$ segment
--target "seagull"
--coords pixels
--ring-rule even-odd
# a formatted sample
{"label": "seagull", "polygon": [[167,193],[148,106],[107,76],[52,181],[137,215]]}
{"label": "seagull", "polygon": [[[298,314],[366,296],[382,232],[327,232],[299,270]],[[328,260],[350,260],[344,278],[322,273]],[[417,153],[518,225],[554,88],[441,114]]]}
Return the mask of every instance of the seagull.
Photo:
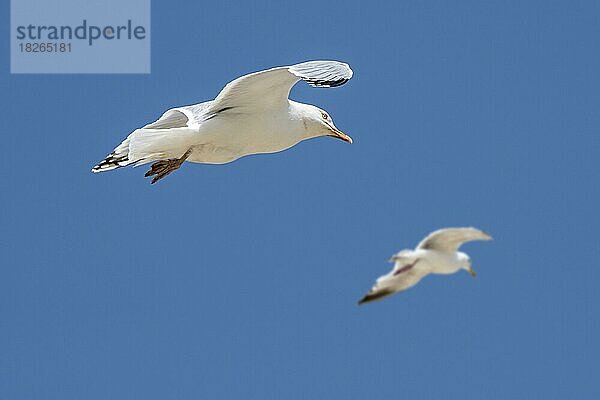
{"label": "seagull", "polygon": [[288,99],[289,92],[296,83],[303,80],[313,87],[334,87],[342,85],[352,78],[353,72],[348,64],[336,61],[309,61],[294,65],[272,68],[242,76],[228,83],[214,100],[192,105],[169,109],[156,121],[134,131],[102,161],[92,168],[93,173],[107,171],[134,164],[135,166],[153,162],[145,177],[153,176],[152,184],[176,170],[186,161],[198,163],[217,164],[228,163],[246,155],[277,152],[285,150],[306,139],[323,136],[331,136],[352,144],[352,138],[336,128],[329,113],[318,107],[293,101]]}
{"label": "seagull", "polygon": [[457,250],[463,243],[476,240],[492,240],[491,236],[485,232],[472,227],[464,227],[462,228],[447,228],[436,230],[423,239],[414,250],[402,250],[391,257],[390,261],[395,263],[394,267],[391,272],[378,278],[374,286],[358,303],[359,305],[383,298],[392,294],[403,291],[417,284],[422,278],[431,273],[436,274],[451,274],[463,269],[475,278],[476,274],[473,269],[468,255]]}

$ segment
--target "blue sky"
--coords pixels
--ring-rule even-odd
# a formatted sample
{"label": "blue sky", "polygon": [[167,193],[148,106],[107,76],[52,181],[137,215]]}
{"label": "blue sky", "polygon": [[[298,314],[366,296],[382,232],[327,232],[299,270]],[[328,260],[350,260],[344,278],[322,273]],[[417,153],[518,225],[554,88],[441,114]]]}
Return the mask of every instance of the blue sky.
{"label": "blue sky", "polygon": [[[597,2],[537,1],[479,2],[413,1],[394,4],[350,1],[306,2],[152,2],[152,73],[148,75],[9,75],[8,4],[3,3],[0,88],[3,129],[0,253],[0,399],[314,399],[324,398],[599,399],[597,368],[600,357],[598,204],[600,71]],[[225,166],[189,164],[152,187],[143,177],[145,167],[95,175],[89,169],[132,130],[156,118],[167,108],[212,99],[227,81],[248,72],[313,59],[335,59],[349,62],[356,75],[347,85],[329,91],[298,84],[291,98],[323,107],[354,140],[353,146],[327,138],[314,139],[279,154],[247,157]],[[493,234],[496,240],[465,245],[479,275],[432,276],[410,291],[360,308],[355,304],[376,278],[391,267],[385,260],[398,249],[414,246],[425,234],[442,226],[477,226]]]}

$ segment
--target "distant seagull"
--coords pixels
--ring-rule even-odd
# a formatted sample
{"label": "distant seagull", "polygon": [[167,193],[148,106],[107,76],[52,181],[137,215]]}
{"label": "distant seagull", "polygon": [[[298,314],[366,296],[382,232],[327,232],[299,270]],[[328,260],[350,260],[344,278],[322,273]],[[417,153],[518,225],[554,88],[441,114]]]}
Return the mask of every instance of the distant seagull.
{"label": "distant seagull", "polygon": [[492,240],[491,236],[483,231],[471,227],[467,228],[445,228],[433,232],[420,242],[415,250],[403,250],[391,257],[390,261],[395,263],[393,270],[386,275],[379,277],[373,287],[357,304],[370,302],[407,289],[415,285],[425,276],[431,273],[438,274],[451,274],[463,269],[467,270],[473,278],[476,274],[471,265],[470,259],[467,254],[457,251],[463,243],[476,240]]}
{"label": "distant seagull", "polygon": [[180,167],[184,161],[213,164],[228,163],[246,155],[278,152],[289,148],[303,140],[321,136],[331,136],[352,144],[352,139],[336,128],[330,115],[318,107],[289,100],[288,96],[291,89],[298,81],[304,80],[314,87],[333,87],[343,85],[354,75],[348,64],[335,61],[310,61],[290,66],[278,67],[246,75],[236,79],[226,85],[214,100],[194,105],[173,108],[167,111],[156,121],[134,131],[102,161],[91,170],[100,172],[134,164],[138,165],[154,162],[145,176],[154,176],[152,184]]}

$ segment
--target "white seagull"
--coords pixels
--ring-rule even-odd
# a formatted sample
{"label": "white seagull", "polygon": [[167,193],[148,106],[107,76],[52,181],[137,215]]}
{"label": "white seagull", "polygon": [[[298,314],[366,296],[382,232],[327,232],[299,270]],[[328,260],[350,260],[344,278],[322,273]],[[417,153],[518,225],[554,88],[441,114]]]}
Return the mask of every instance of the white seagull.
{"label": "white seagull", "polygon": [[134,131],[102,161],[92,168],[92,172],[102,172],[133,164],[138,165],[155,162],[145,176],[154,176],[152,184],[179,168],[184,161],[213,164],[228,163],[246,155],[278,152],[289,148],[303,140],[321,136],[331,136],[352,144],[352,139],[336,128],[330,115],[318,107],[289,100],[288,96],[291,89],[298,81],[304,80],[313,87],[333,87],[343,85],[352,77],[353,73],[348,64],[335,61],[310,61],[290,66],[278,67],[253,73],[240,77],[227,84],[214,100],[192,105],[169,109],[156,121]]}
{"label": "white seagull", "polygon": [[491,236],[483,231],[470,227],[464,228],[447,228],[434,231],[419,243],[415,250],[403,250],[392,256],[390,261],[395,263],[393,270],[387,274],[378,278],[375,285],[357,304],[370,302],[407,289],[417,284],[422,278],[431,273],[436,274],[451,274],[463,269],[470,273],[473,278],[476,274],[471,265],[470,259],[468,255],[457,250],[463,243],[476,240],[492,240]]}

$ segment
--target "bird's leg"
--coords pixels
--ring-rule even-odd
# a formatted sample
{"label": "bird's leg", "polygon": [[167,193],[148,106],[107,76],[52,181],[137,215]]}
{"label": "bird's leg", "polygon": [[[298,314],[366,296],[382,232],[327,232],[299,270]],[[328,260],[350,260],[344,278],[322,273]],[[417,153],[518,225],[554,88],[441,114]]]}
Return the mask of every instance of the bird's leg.
{"label": "bird's leg", "polygon": [[153,164],[152,165],[150,170],[146,172],[145,177],[147,177],[155,175],[151,182],[153,184],[179,168],[192,152],[194,148],[190,148],[179,158],[158,161]]}

